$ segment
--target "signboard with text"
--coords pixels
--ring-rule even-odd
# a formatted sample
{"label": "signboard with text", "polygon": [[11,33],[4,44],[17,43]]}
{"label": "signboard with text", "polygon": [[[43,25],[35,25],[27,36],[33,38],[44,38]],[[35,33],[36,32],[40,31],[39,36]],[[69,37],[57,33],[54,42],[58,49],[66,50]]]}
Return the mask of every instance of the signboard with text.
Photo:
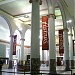
{"label": "signboard with text", "polygon": [[42,16],[42,50],[49,50],[49,44],[48,31],[48,16]]}
{"label": "signboard with text", "polygon": [[75,40],[73,40],[73,54],[75,57]]}
{"label": "signboard with text", "polygon": [[17,35],[14,35],[13,42],[13,55],[16,55],[16,47]]}
{"label": "signboard with text", "polygon": [[59,30],[59,54],[62,56],[64,52],[63,41],[63,30]]}

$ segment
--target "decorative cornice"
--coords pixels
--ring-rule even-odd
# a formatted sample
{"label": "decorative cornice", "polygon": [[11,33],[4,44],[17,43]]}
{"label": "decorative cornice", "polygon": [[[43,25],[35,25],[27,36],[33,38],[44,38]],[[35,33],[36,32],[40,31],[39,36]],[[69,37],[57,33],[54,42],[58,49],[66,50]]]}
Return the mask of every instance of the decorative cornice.
{"label": "decorative cornice", "polygon": [[29,3],[32,3],[32,0],[29,0]]}
{"label": "decorative cornice", "polygon": [[56,18],[55,14],[48,14],[50,15],[46,15],[50,18],[51,17],[55,19],[56,19]]}
{"label": "decorative cornice", "polygon": [[24,41],[26,40],[24,39],[19,39]]}
{"label": "decorative cornice", "polygon": [[[37,3],[38,1],[41,6],[42,4],[42,0],[36,0]],[[32,3],[33,0],[29,0],[29,3]]]}

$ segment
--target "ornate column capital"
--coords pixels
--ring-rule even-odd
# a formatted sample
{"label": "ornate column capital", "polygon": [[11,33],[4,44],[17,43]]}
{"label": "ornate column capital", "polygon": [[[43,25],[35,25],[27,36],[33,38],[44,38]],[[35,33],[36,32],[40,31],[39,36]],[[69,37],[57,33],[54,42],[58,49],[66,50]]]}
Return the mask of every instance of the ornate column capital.
{"label": "ornate column capital", "polygon": [[22,38],[19,40],[21,40],[25,41],[26,40]]}
{"label": "ornate column capital", "polygon": [[69,30],[66,28],[64,28],[63,31],[65,31],[65,29],[68,33]]}
{"label": "ornate column capital", "polygon": [[[36,0],[34,1],[39,2],[40,5],[42,5],[42,0]],[[33,0],[29,0],[29,3],[32,3]]]}
{"label": "ornate column capital", "polygon": [[48,14],[47,16],[50,18],[51,17],[55,19],[56,19],[56,18],[55,14]]}
{"label": "ornate column capital", "polygon": [[10,37],[14,37],[14,35],[10,35]]}
{"label": "ornate column capital", "polygon": [[29,3],[32,3],[32,0],[29,0]]}
{"label": "ornate column capital", "polygon": [[73,36],[73,34],[68,34],[69,36]]}

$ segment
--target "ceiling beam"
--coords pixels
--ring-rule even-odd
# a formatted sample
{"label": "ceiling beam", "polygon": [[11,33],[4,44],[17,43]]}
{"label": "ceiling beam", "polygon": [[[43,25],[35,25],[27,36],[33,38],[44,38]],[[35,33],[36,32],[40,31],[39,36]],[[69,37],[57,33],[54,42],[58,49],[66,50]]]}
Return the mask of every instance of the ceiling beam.
{"label": "ceiling beam", "polygon": [[0,10],[9,15],[13,17],[13,15],[0,8]]}

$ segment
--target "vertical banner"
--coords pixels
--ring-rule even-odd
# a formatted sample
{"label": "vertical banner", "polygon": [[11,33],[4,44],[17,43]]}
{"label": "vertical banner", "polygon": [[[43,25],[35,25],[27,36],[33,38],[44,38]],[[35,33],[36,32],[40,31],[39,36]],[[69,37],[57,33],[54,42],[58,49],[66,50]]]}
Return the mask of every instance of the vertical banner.
{"label": "vertical banner", "polygon": [[17,35],[14,35],[13,42],[13,55],[16,55],[16,47]]}
{"label": "vertical banner", "polygon": [[49,44],[48,31],[48,16],[42,16],[42,50],[49,50]]}
{"label": "vertical banner", "polygon": [[75,56],[75,42],[74,44],[75,40],[73,40],[73,56]]}
{"label": "vertical banner", "polygon": [[59,30],[59,54],[62,56],[64,52],[63,41],[63,30]]}

